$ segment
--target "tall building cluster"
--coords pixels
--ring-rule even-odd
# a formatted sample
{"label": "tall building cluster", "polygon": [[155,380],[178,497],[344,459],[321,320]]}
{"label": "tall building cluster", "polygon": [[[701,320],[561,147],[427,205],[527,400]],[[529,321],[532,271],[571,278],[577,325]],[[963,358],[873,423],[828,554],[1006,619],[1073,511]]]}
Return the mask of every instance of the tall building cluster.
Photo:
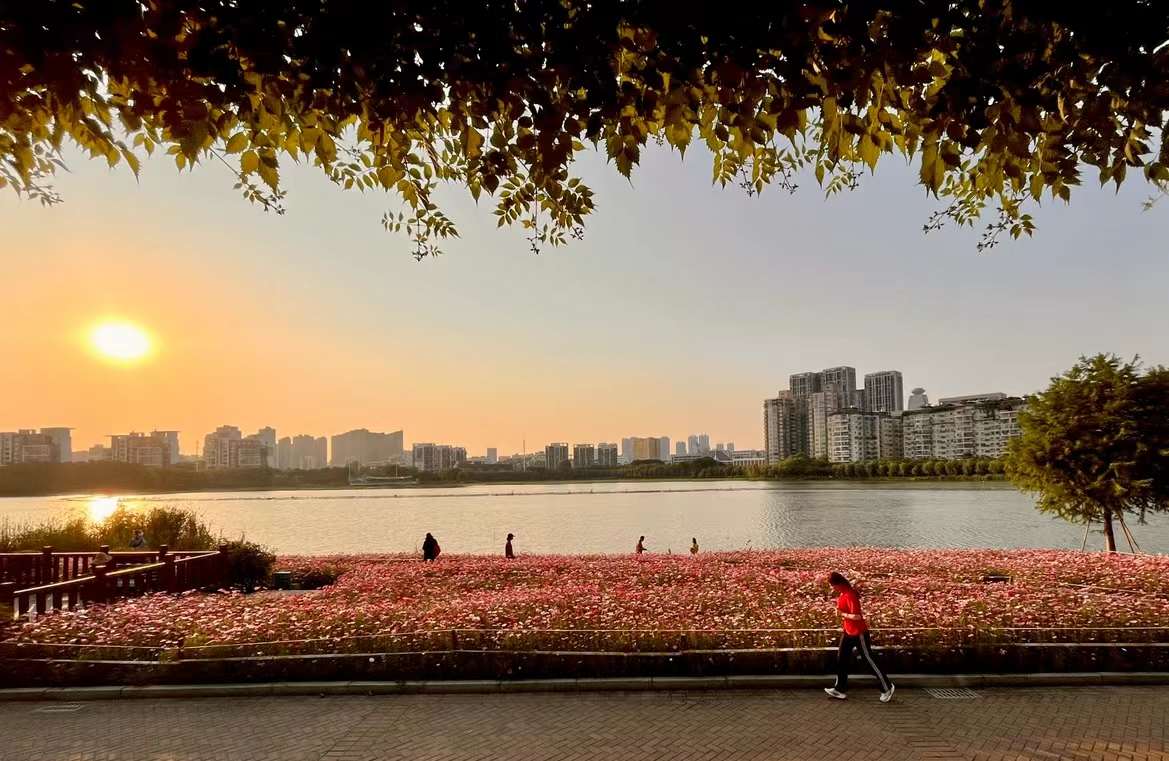
{"label": "tall building cluster", "polygon": [[336,435],[331,437],[331,455],[330,464],[334,466],[347,466],[353,463],[364,465],[399,464],[403,461],[404,447],[404,438],[402,430],[386,433],[372,432],[363,428]]}
{"label": "tall building cluster", "polygon": [[0,432],[0,466],[27,463],[47,463],[68,462],[71,456],[71,428],[42,428],[39,432],[34,429],[22,429],[12,432]]}
{"label": "tall building cluster", "polygon": [[788,388],[763,402],[763,427],[766,462],[776,462],[799,455],[840,463],[890,459],[956,459],[964,457],[1000,457],[1005,451],[1007,440],[1019,434],[1017,415],[1024,400],[999,393],[944,398],[932,407],[923,389],[916,388],[911,392],[909,409],[905,410],[902,373],[892,369],[865,374],[862,388],[857,388],[855,368],[843,366],[791,375]]}
{"label": "tall building cluster", "polygon": [[310,435],[299,435],[292,437],[282,437],[276,444],[276,468],[283,470],[310,470],[323,468],[328,466],[327,450],[328,446],[326,437],[314,437]]}
{"label": "tall building cluster", "polygon": [[421,471],[431,472],[448,470],[460,467],[468,461],[465,447],[430,443],[415,443],[412,448],[412,459],[413,467]]}

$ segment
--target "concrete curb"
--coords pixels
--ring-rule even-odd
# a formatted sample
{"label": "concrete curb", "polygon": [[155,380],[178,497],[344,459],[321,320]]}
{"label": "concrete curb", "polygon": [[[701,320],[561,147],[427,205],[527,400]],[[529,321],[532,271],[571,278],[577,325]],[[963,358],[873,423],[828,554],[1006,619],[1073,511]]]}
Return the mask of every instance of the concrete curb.
{"label": "concrete curb", "polygon": [[[760,676],[622,678],[521,680],[383,681],[345,681],[172,685],[22,688],[0,689],[0,702],[27,701],[80,701],[122,699],[204,698],[284,696],[442,694],[440,695],[555,692],[744,690],[749,689],[809,689],[828,685],[831,677],[800,675]],[[896,675],[896,683],[902,687],[1069,687],[1169,685],[1169,672],[1091,672],[1085,673],[988,674],[948,675],[910,674]],[[853,680],[868,686],[874,681],[872,677],[858,676]]]}

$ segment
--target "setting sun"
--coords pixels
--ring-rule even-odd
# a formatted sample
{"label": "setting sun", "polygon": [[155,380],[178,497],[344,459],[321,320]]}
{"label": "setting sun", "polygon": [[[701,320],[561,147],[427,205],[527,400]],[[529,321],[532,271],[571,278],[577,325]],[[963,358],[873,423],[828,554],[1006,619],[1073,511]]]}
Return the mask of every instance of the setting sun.
{"label": "setting sun", "polygon": [[151,343],[149,335],[142,329],[132,324],[123,322],[107,322],[97,326],[92,330],[90,338],[93,349],[101,356],[108,359],[120,361],[135,361],[141,359],[150,351]]}

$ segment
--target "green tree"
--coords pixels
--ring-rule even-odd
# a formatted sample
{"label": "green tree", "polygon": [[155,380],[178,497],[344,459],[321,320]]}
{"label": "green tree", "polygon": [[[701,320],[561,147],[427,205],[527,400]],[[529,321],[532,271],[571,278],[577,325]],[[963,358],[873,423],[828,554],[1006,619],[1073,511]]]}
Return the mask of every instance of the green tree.
{"label": "green tree", "polygon": [[1038,496],[1037,508],[1070,521],[1103,523],[1107,551],[1116,551],[1113,521],[1128,512],[1144,517],[1147,511],[1169,511],[1169,475],[1166,464],[1169,452],[1169,370],[1157,367],[1142,375],[1138,359],[1125,363],[1115,356],[1102,354],[1082,359],[1062,376],[1056,377],[1045,391],[1029,399],[1019,418],[1022,435],[1010,441],[1005,466],[1009,478],[1019,489]]}
{"label": "green tree", "polygon": [[536,247],[577,237],[594,206],[592,193],[571,171],[583,151],[602,149],[617,171],[628,178],[651,140],[683,152],[697,141],[712,155],[714,182],[758,193],[770,185],[794,192],[797,173],[810,171],[827,194],[854,187],[887,156],[914,161],[917,181],[942,202],[926,230],[949,220],[967,226],[988,215],[986,246],[1000,233],[1030,234],[1033,226],[1024,204],[1046,198],[1069,200],[1085,166],[1118,187],[1130,172],[1159,188],[1169,179],[1169,153],[1159,131],[1169,105],[1164,45],[1169,3],[1131,0],[1103,3],[1025,3],[1011,0],[811,0],[798,3],[703,4],[486,0],[454,6],[429,0],[360,3],[194,0],[41,0],[0,3],[0,183],[48,204],[60,199],[47,183],[68,140],[88,156],[139,171],[141,156],[161,152],[182,170],[203,162],[224,168],[242,196],[280,214],[283,210],[282,161],[304,161],[342,188],[385,191],[395,202],[382,224],[408,235],[416,257],[436,254],[439,241],[459,233],[437,204],[440,182],[493,197],[499,225],[521,224]]}

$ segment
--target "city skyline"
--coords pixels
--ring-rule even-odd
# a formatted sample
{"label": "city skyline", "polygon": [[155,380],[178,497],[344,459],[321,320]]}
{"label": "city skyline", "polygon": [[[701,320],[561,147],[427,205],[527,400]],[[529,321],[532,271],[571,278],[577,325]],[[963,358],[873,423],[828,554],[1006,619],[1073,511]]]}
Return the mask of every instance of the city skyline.
{"label": "city skyline", "polygon": [[[355,429],[416,431],[419,441],[458,441],[470,451],[535,449],[553,441],[608,441],[635,433],[714,431],[717,438],[760,447],[757,400],[772,396],[793,372],[849,362],[863,368],[900,368],[906,388],[925,387],[931,399],[995,389],[1019,396],[1040,389],[1082,355],[1104,350],[1169,364],[1169,338],[1159,326],[1169,261],[1158,253],[1165,211],[1141,212],[1141,188],[1081,189],[1075,212],[1056,203],[1038,209],[1036,238],[976,253],[977,230],[921,234],[921,223],[935,207],[891,166],[862,179],[863,191],[831,199],[769,191],[757,199],[710,187],[707,158],[697,145],[685,159],[650,148],[632,186],[590,155],[579,163],[603,207],[583,240],[532,256],[520,231],[495,231],[493,216],[453,189],[439,193],[464,230],[439,259],[415,263],[404,242],[373,225],[386,199],[343,193],[304,168],[288,166],[289,214],[267,215],[223,190],[231,184],[210,165],[180,177],[162,160],[146,161],[141,181],[67,154],[71,171],[54,179],[66,202],[50,209],[0,194],[0,215],[9,233],[1,295],[9,313],[36,316],[25,328],[0,333],[6,392],[0,404],[0,430],[68,424],[78,451],[125,430],[181,430],[185,455],[197,439],[227,420],[250,432],[269,425],[286,432],[325,435]],[[149,356],[136,364],[104,362],[87,349],[89,330],[116,317],[142,326],[154,340]],[[1112,257],[1110,252],[1121,228],[1127,245]],[[563,324],[590,325],[565,334]],[[425,330],[411,315],[426,313]],[[1092,310],[1067,308],[1091,300]]]}

